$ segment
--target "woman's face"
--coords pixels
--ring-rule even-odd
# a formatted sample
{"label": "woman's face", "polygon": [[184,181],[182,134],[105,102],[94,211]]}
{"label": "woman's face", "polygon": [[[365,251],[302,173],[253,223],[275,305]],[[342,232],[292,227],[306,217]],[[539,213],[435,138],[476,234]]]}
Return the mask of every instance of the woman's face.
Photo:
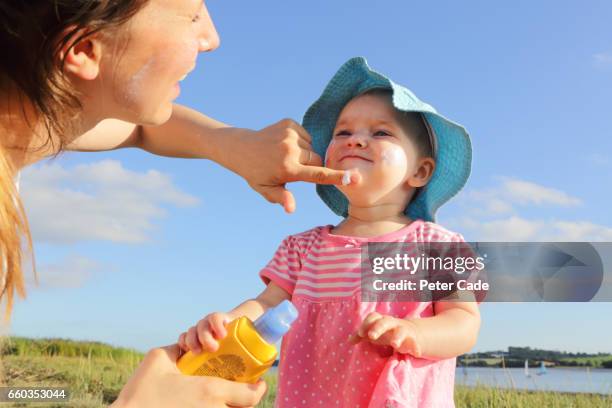
{"label": "woman's face", "polygon": [[98,115],[117,118],[135,123],[155,125],[163,123],[170,118],[172,111],[172,102],[180,93],[179,81],[195,68],[197,56],[201,52],[212,51],[219,46],[220,40],[203,0],[150,0],[126,25],[126,32],[116,39],[108,38],[104,42],[97,89],[93,102],[97,107]]}

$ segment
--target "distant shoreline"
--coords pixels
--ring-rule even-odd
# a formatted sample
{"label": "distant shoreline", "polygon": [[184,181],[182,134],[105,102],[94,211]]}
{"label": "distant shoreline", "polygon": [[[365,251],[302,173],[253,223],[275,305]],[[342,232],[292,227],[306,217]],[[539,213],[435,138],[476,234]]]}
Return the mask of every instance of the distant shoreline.
{"label": "distant shoreline", "polygon": [[543,363],[546,368],[554,367],[599,368],[608,369],[612,369],[612,354],[608,353],[575,353],[563,351],[540,349],[533,349],[529,347],[508,347],[507,351],[496,350],[496,351],[470,353],[458,357],[458,365],[481,367],[524,367],[526,361],[533,368],[539,367]]}

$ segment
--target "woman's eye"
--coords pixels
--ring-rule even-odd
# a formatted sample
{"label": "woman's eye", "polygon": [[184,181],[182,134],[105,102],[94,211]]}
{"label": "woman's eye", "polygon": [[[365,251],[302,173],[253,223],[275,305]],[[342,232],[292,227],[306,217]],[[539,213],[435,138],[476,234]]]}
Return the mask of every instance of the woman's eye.
{"label": "woman's eye", "polygon": [[204,7],[204,3],[202,1],[202,3],[198,9],[197,12],[192,19],[193,24],[194,23],[197,23],[201,18],[202,12]]}
{"label": "woman's eye", "polygon": [[390,136],[392,135],[388,132],[383,130],[379,130],[374,133],[374,136]]}

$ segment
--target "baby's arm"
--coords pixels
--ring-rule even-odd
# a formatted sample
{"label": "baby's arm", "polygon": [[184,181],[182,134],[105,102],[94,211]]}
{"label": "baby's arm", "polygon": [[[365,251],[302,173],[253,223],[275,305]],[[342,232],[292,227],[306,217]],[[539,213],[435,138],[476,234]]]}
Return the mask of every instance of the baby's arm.
{"label": "baby's arm", "polygon": [[247,300],[227,313],[217,312],[212,313],[206,316],[188,330],[179,336],[178,344],[185,351],[191,351],[197,354],[203,350],[213,352],[218,348],[218,341],[228,335],[224,325],[239,317],[245,316],[254,321],[268,309],[277,305],[284,300],[290,299],[290,294],[271,281],[267,286],[265,290],[254,299]]}
{"label": "baby's arm", "polygon": [[412,355],[418,357],[437,359],[451,358],[468,352],[475,344],[480,326],[480,313],[476,302],[443,301],[434,303],[435,316],[423,318],[403,319],[371,312],[362,323],[358,331],[352,338],[353,343],[363,339],[370,341],[376,344],[391,346],[398,352]]}

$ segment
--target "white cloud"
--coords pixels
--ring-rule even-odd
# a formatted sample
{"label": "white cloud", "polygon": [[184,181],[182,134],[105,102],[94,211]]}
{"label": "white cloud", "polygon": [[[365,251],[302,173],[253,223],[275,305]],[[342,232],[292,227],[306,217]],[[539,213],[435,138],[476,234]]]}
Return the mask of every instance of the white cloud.
{"label": "white cloud", "polygon": [[56,163],[35,166],[24,171],[21,180],[21,193],[31,226],[34,240],[56,243],[68,243],[84,240],[105,240],[117,242],[137,243],[148,240],[154,228],[154,221],[166,215],[163,205],[172,205],[181,207],[197,205],[198,201],[195,197],[180,191],[174,186],[169,176],[157,171],[136,172],[124,168],[119,161],[105,160],[99,162],[80,165],[67,169]]}
{"label": "white cloud", "polygon": [[570,242],[578,241],[603,242],[612,241],[612,228],[586,221],[542,220],[531,220],[516,216],[486,221],[472,217],[465,217],[452,221],[452,225],[466,235],[478,241],[518,242],[525,241]]}
{"label": "white cloud", "polygon": [[[566,221],[552,221],[551,225],[554,235],[551,234],[551,242],[554,236],[562,237],[564,241],[595,241],[608,242],[612,241],[612,228],[605,226],[595,224],[588,221],[580,221],[576,222]],[[560,241],[560,239],[556,239],[556,241]]]}
{"label": "white cloud", "polygon": [[453,223],[461,230],[463,235],[469,234],[479,241],[501,241],[506,242],[519,241],[531,241],[541,226],[538,222],[529,221],[516,216],[513,216],[508,218],[489,221],[484,221],[471,217],[465,217]]}
{"label": "white cloud", "polygon": [[605,68],[612,67],[612,53],[604,52],[600,52],[602,53],[597,53],[593,55],[593,59],[595,66],[602,68]]}
{"label": "white cloud", "polygon": [[497,179],[501,182],[497,187],[485,190],[475,190],[467,191],[463,194],[461,199],[466,206],[471,209],[470,212],[480,215],[484,214],[490,215],[516,214],[516,206],[525,206],[532,205],[543,206],[547,205],[567,207],[577,206],[582,204],[581,200],[566,193],[560,190],[548,187],[532,182],[506,177],[501,177]]}
{"label": "white cloud", "polygon": [[453,220],[449,220],[451,225],[473,240],[513,242],[524,241],[550,241],[555,242],[570,241],[612,241],[612,228],[585,220],[566,220],[550,218],[546,219],[529,219],[519,213],[523,213],[530,208],[546,206],[551,207],[572,207],[582,205],[581,200],[562,191],[527,181],[504,177],[499,179],[499,185],[490,189],[466,191],[461,199],[462,207],[465,211],[463,216]]}
{"label": "white cloud", "polygon": [[504,178],[501,190],[502,194],[506,196],[511,202],[515,202],[523,205],[527,204],[546,205],[546,204],[562,206],[575,206],[581,204],[581,200],[571,196],[562,191],[544,186],[531,182],[509,178]]}
{"label": "white cloud", "polygon": [[101,269],[101,266],[96,262],[88,258],[79,256],[67,257],[56,263],[40,265],[37,270],[37,282],[30,278],[27,285],[43,289],[56,288],[78,288],[84,286],[87,281],[97,272]]}

